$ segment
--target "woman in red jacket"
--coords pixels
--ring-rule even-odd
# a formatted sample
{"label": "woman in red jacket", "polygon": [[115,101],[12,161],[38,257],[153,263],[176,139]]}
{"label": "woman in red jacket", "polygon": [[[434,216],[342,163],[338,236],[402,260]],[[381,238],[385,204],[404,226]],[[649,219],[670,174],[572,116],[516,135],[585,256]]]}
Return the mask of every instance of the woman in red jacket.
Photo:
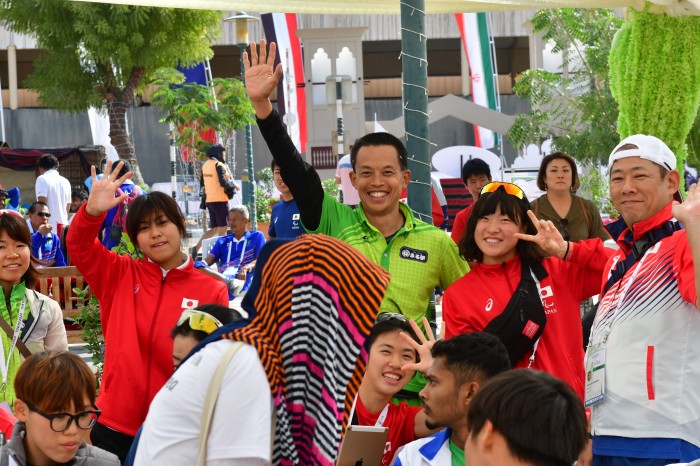
{"label": "woman in red jacket", "polygon": [[169,333],[183,311],[208,302],[228,306],[228,293],[223,283],[196,271],[189,256],[182,252],[182,242],[186,235],[184,219],[175,201],[166,194],[155,192],[136,198],[131,202],[126,220],[126,231],[135,245],[143,251],[144,259],[137,260],[108,251],[96,238],[107,211],[126,201],[127,195],[117,189],[132,173],[118,177],[122,164],[115,167],[109,161],[102,179],[97,180],[92,166],[93,185],[89,198],[74,217],[67,239],[69,254],[99,301],[103,332],[106,344],[103,378],[97,403],[103,414],[91,433],[92,444],[116,454],[123,463],[136,432],[145,419],[150,402],[172,373],[172,340]]}
{"label": "woman in red jacket", "polygon": [[[471,271],[447,289],[443,299],[443,316],[447,338],[457,334],[478,331],[489,331],[501,337],[509,352],[514,367],[529,367],[547,372],[567,381],[583,400],[584,375],[581,316],[579,302],[598,293],[601,289],[603,270],[611,251],[606,249],[598,238],[576,243],[565,241],[551,221],[538,220],[530,210],[530,205],[521,188],[511,183],[491,182],[483,188],[479,200],[475,203],[467,226],[466,235],[459,244],[461,254],[468,260],[478,261]],[[509,321],[504,311],[523,278],[521,264],[526,264],[532,272],[526,276],[532,281],[531,295],[535,296],[535,306],[530,302],[517,308]],[[512,340],[506,342],[503,337],[504,327],[511,329]],[[538,307],[539,316],[528,317],[528,311]],[[490,322],[498,317],[502,328],[498,329]],[[515,358],[512,349],[519,346],[521,350]],[[523,338],[530,339],[522,346]]]}

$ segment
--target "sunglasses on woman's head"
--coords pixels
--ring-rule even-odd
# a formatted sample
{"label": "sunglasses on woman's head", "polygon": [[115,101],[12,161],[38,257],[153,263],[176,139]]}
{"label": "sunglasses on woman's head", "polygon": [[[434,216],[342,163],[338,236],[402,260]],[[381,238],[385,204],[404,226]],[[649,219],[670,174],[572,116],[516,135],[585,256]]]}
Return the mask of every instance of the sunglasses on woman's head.
{"label": "sunglasses on woman's head", "polygon": [[502,188],[508,194],[516,197],[520,199],[524,199],[524,193],[522,189],[516,185],[511,183],[505,182],[491,182],[484,186],[481,191],[481,195],[489,193],[493,193]]}
{"label": "sunglasses on woman's head", "polygon": [[375,323],[385,322],[393,319],[398,320],[402,322],[408,322],[408,319],[403,315],[399,313],[387,312],[383,312],[378,315],[375,321]]}
{"label": "sunglasses on woman's head", "polygon": [[202,331],[208,334],[212,333],[223,325],[220,321],[210,314],[196,310],[186,310],[181,315],[177,323],[178,327],[189,320],[190,329]]}

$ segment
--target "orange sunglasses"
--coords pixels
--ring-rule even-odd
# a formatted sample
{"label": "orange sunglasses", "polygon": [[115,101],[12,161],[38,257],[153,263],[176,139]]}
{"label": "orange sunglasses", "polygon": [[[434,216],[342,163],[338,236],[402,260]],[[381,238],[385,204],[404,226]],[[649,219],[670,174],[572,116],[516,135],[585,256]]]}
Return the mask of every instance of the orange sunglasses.
{"label": "orange sunglasses", "polygon": [[502,187],[507,194],[512,195],[520,199],[524,199],[524,193],[522,189],[516,185],[511,183],[505,182],[492,182],[485,185],[482,189],[480,194],[493,193]]}

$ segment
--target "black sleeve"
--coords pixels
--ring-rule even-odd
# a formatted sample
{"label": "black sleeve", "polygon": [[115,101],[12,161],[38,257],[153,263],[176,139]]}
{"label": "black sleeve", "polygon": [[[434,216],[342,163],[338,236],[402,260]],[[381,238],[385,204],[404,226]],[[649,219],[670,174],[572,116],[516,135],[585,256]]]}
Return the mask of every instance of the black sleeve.
{"label": "black sleeve", "polygon": [[312,166],[305,162],[297,150],[287,132],[276,110],[263,120],[258,119],[258,125],[272,155],[280,169],[281,176],[297,203],[303,224],[309,230],[316,230],[319,226],[322,213],[324,192],[319,176]]}
{"label": "black sleeve", "polygon": [[217,163],[216,165],[216,169],[218,176],[219,182],[222,187],[226,187],[227,186],[229,182],[226,178],[226,170],[223,164],[224,163]]}

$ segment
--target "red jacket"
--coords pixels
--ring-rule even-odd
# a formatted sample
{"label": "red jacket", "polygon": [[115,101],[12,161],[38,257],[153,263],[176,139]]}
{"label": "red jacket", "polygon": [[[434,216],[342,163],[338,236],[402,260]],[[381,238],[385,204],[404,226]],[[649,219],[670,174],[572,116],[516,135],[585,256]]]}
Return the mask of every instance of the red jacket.
{"label": "red jacket", "polygon": [[[570,263],[552,257],[544,259],[542,263],[549,275],[541,281],[540,286],[547,319],[547,324],[538,344],[532,369],[545,371],[568,382],[583,400],[584,394],[584,356],[580,307],[581,301],[599,293],[604,266],[613,251],[604,247],[600,239],[596,238],[571,244],[574,249]],[[521,267],[519,255],[499,265],[476,264],[470,272],[447,288],[443,298],[443,315],[447,338],[457,334],[482,331],[491,320],[503,311],[519,283],[521,276]],[[531,352],[528,352],[514,367],[528,367]]]}
{"label": "red jacket", "polygon": [[96,218],[86,213],[84,205],[73,218],[67,240],[68,251],[74,263],[85,277],[92,291],[99,300],[103,332],[106,343],[104,371],[97,404],[102,411],[99,423],[133,437],[145,419],[151,401],[173,372],[172,353],[172,340],[169,334],[184,309],[207,303],[229,304],[227,289],[222,282],[196,271],[189,259],[184,267],[170,270],[164,278],[161,267],[147,259],[137,260],[108,251],[96,238],[105,215]]}

